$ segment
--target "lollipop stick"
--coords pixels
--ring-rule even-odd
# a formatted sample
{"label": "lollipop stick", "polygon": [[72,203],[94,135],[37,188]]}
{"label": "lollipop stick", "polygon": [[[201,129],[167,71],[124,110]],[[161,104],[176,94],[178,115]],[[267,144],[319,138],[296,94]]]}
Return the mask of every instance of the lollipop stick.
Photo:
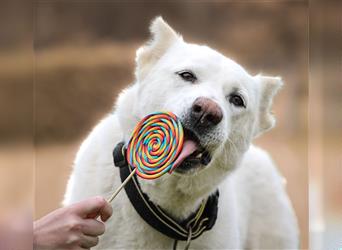
{"label": "lollipop stick", "polygon": [[124,181],[115,191],[107,201],[109,202],[109,203],[113,201],[113,200],[118,194],[121,190],[133,176],[135,174],[136,170],[136,168],[134,168],[134,169],[130,174]]}

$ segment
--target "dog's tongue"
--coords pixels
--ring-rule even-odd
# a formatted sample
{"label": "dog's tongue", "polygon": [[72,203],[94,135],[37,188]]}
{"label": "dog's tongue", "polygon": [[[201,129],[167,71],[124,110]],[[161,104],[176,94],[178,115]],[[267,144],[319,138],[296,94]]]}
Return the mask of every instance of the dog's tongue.
{"label": "dog's tongue", "polygon": [[194,141],[185,139],[182,150],[179,155],[177,159],[176,159],[170,172],[171,172],[183,162],[185,158],[192,154],[192,153],[196,151],[197,147],[196,143]]}

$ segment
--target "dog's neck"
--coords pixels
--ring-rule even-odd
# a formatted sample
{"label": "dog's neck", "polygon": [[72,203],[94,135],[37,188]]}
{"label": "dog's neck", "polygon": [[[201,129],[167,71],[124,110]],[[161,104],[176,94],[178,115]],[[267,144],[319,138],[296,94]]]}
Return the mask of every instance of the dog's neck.
{"label": "dog's neck", "polygon": [[152,181],[139,179],[142,190],[148,195],[151,201],[162,208],[172,216],[180,220],[185,219],[197,210],[202,201],[210,196],[214,192],[215,192],[218,186],[227,176],[233,168],[228,168],[226,163],[218,160],[214,160],[211,166],[201,171],[197,174],[192,176],[182,176],[174,174],[169,175],[165,175],[158,179]]}

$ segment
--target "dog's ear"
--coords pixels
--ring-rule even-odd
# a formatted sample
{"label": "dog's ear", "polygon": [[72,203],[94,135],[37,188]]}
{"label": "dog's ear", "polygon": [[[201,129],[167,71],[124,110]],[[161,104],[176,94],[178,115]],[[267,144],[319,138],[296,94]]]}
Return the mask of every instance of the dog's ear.
{"label": "dog's ear", "polygon": [[143,79],[149,71],[154,64],[160,59],[170,46],[178,40],[182,39],[163,19],[163,18],[159,16],[153,20],[150,26],[150,30],[152,38],[147,44],[139,48],[136,53],[136,76],[138,81]]}
{"label": "dog's ear", "polygon": [[271,110],[273,101],[273,98],[283,85],[283,80],[279,77],[271,77],[267,76],[257,75],[255,78],[260,86],[260,97],[259,114],[257,119],[257,123],[254,132],[255,137],[271,129],[275,124],[275,119],[273,115]]}

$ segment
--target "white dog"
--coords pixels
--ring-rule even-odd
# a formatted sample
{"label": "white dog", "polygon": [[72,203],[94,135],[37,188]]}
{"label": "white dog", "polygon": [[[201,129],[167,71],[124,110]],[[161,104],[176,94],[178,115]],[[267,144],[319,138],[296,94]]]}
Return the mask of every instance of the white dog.
{"label": "white dog", "polygon": [[[109,197],[111,192],[121,184],[119,169],[113,165],[112,150],[121,141],[127,143],[137,122],[148,114],[158,111],[170,111],[178,116],[185,128],[185,141],[180,164],[172,174],[167,174],[155,180],[138,179],[141,189],[152,202],[176,220],[184,220],[199,209],[200,204],[219,189],[218,210],[217,219],[214,227],[191,241],[190,249],[296,249],[299,245],[297,220],[285,190],[283,179],[267,153],[251,144],[252,139],[274,126],[275,121],[270,111],[273,97],[282,85],[280,77],[251,76],[241,66],[209,47],[187,43],[159,16],[151,24],[152,41],[137,50],[136,61],[136,82],[121,93],[114,111],[98,124],[82,145],[77,155],[73,171],[68,184],[64,204],[70,204],[90,196],[99,195]],[[175,241],[149,225],[137,212],[123,190],[112,203],[114,212],[106,227],[106,232],[101,238],[97,249],[171,249]],[[186,241],[178,241],[178,249],[185,247]]]}

